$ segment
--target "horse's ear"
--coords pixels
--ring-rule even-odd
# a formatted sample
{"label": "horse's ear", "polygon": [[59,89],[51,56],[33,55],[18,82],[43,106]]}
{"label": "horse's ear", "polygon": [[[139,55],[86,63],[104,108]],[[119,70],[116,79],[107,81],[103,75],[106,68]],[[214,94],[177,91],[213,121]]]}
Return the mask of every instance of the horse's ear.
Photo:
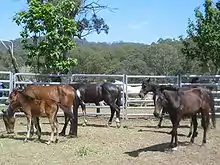
{"label": "horse's ear", "polygon": [[17,93],[17,92],[21,92],[23,90],[18,87],[16,89],[15,87],[13,91]]}

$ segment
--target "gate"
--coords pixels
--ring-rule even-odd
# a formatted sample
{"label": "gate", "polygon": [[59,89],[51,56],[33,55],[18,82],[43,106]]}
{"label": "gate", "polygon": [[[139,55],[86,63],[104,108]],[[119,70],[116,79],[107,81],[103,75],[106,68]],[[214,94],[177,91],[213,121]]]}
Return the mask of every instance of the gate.
{"label": "gate", "polygon": [[[209,88],[213,94],[214,98],[216,111],[216,115],[220,115],[220,92],[219,88],[220,84],[219,78],[220,80],[220,75],[182,75],[180,78],[180,85],[181,87],[194,85],[204,87]],[[190,83],[190,79],[195,78],[196,77],[198,77],[204,82],[200,83]]]}
{"label": "gate", "polygon": [[0,106],[5,106],[4,101],[5,103],[5,101],[8,97],[10,92],[12,91],[13,87],[13,74],[11,72],[7,72],[1,71],[0,74],[0,83],[1,87],[0,92]]}

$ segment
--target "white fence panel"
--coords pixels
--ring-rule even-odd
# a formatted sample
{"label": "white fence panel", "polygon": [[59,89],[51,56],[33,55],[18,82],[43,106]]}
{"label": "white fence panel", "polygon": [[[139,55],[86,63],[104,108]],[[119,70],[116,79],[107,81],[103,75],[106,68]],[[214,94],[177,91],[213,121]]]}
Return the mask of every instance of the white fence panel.
{"label": "white fence panel", "polygon": [[1,89],[0,90],[0,106],[5,106],[4,102],[5,102],[6,99],[8,99],[9,93],[12,91],[13,87],[13,76],[12,72],[10,72],[0,71],[0,82],[3,88]]}

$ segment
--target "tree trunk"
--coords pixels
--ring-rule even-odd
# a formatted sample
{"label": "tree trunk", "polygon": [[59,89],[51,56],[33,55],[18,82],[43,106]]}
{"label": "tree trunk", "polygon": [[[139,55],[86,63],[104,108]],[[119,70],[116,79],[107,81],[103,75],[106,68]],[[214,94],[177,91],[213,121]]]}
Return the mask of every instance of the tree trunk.
{"label": "tree trunk", "polygon": [[[17,73],[21,72],[19,70],[19,69],[16,58],[15,57],[13,53],[13,43],[10,41],[12,44],[12,46],[10,46],[6,45],[2,40],[1,42],[3,45],[7,50],[10,56],[13,68],[14,68],[14,72]],[[23,80],[21,76],[18,76],[18,80],[21,81]]]}

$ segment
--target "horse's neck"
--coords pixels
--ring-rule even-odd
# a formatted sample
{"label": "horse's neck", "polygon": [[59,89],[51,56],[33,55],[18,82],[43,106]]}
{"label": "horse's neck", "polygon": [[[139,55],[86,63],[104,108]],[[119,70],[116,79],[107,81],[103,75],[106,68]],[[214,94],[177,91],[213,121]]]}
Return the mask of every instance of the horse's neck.
{"label": "horse's neck", "polygon": [[19,98],[18,96],[20,104],[23,104],[28,102],[32,102],[35,100],[33,98],[29,96],[22,92],[19,92]]}

